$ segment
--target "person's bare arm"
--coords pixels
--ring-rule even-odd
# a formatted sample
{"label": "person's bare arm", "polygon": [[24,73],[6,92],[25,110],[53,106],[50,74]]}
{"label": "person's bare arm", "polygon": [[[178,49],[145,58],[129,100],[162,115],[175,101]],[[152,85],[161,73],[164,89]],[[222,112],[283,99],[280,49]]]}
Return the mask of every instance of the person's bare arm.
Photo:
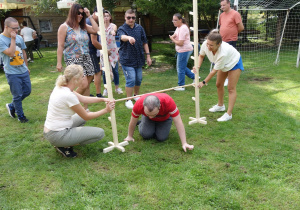
{"label": "person's bare arm", "polygon": [[134,118],[132,115],[130,121],[128,128],[128,134],[126,138],[123,140],[128,141],[134,141],[133,136],[136,125],[138,121],[138,118]]}
{"label": "person's bare arm", "polygon": [[64,24],[63,24],[59,27],[58,32],[58,36],[57,34],[58,39],[57,54],[57,70],[61,72],[62,70],[62,58],[63,54],[64,46],[67,30],[67,26]]}
{"label": "person's bare arm", "polygon": [[186,152],[187,149],[192,150],[193,150],[194,146],[193,145],[189,145],[186,140],[186,135],[185,130],[180,114],[178,116],[174,117],[173,118],[174,123],[180,138],[182,145],[183,150]]}
{"label": "person's bare arm", "polygon": [[238,33],[242,32],[244,30],[244,26],[242,22],[241,22],[237,24],[238,29]]}

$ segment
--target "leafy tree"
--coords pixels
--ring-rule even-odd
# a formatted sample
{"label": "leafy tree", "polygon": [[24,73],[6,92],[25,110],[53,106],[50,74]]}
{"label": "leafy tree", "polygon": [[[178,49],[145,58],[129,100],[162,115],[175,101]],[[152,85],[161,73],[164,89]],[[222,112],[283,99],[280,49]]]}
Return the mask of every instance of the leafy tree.
{"label": "leafy tree", "polygon": [[[59,0],[37,0],[39,1],[34,1],[36,2],[36,6],[32,8],[36,15],[39,15],[40,13],[49,12],[55,12],[61,14],[65,14],[69,11],[67,10],[59,10],[57,7],[57,1]],[[96,1],[94,0],[78,0],[77,2],[83,6],[83,7],[87,7],[92,12],[94,8],[96,5]],[[105,8],[111,11],[116,7],[116,4],[117,0],[103,0],[102,3],[104,8]]]}

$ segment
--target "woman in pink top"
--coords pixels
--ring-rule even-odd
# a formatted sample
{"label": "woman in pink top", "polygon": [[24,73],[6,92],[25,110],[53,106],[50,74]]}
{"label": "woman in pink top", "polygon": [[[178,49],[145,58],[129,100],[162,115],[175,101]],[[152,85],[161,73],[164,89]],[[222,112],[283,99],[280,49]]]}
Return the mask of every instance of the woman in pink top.
{"label": "woman in pink top", "polygon": [[[185,85],[185,76],[186,74],[189,78],[194,79],[195,77],[194,73],[188,68],[187,69],[187,65],[189,58],[193,51],[193,48],[190,42],[190,32],[185,20],[182,16],[181,14],[177,13],[173,15],[173,19],[172,21],[175,27],[177,27],[173,35],[171,36],[170,34],[170,39],[175,43],[175,47],[177,54],[177,61],[176,66],[178,77],[178,86],[182,86]],[[180,88],[177,88],[174,90],[183,91],[186,89],[183,87]]]}

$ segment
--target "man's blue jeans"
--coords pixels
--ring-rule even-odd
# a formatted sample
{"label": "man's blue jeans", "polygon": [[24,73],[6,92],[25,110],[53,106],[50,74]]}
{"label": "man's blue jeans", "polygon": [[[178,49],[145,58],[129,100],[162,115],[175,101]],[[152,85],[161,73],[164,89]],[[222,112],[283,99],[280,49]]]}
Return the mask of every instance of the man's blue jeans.
{"label": "man's blue jeans", "polygon": [[12,102],[9,106],[15,109],[18,116],[19,117],[23,116],[24,114],[22,106],[22,102],[26,97],[30,95],[31,91],[31,83],[29,73],[28,71],[22,74],[5,74],[9,85],[10,85],[10,90],[13,97],[13,101]]}
{"label": "man's blue jeans", "polygon": [[189,52],[185,52],[181,53],[177,52],[177,61],[176,66],[178,77],[178,86],[186,85],[185,84],[185,76],[186,74],[189,78],[194,79],[195,77],[194,73],[188,68],[187,67],[188,61],[190,57],[193,52],[194,51],[187,51]]}

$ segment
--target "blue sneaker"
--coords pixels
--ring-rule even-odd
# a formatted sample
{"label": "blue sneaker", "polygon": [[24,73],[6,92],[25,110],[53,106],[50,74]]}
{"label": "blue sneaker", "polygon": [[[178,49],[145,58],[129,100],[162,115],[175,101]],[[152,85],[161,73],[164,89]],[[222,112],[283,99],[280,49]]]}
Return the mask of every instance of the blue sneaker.
{"label": "blue sneaker", "polygon": [[21,115],[23,116],[18,116],[18,120],[22,123],[25,123],[29,121],[26,117],[27,116]]}
{"label": "blue sneaker", "polygon": [[6,104],[6,107],[10,116],[13,118],[16,118],[15,111],[16,110],[9,105],[11,104]]}

